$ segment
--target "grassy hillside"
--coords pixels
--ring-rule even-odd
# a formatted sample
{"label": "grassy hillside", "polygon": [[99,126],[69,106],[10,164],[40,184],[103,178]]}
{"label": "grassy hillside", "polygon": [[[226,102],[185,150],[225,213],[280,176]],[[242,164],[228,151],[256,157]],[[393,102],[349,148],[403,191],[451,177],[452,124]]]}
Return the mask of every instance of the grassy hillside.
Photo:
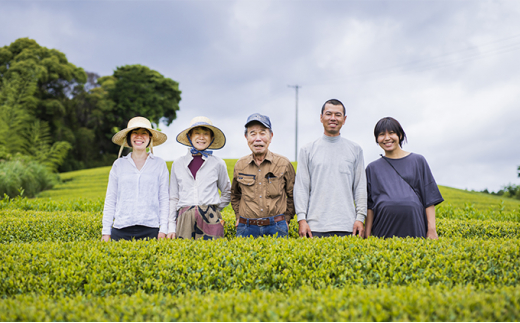
{"label": "grassy hillside", "polygon": [[[62,173],[61,176],[63,183],[56,186],[53,190],[45,191],[39,194],[37,198],[50,198],[54,200],[66,200],[79,198],[92,199],[103,199],[105,196],[109,173],[111,167],[102,167],[98,168]],[[451,208],[463,209],[467,211],[478,211],[511,212],[516,210],[520,210],[520,201],[513,199],[495,196],[476,192],[472,192],[443,186],[440,186],[440,190],[445,200],[440,206],[444,209]],[[232,179],[233,169],[237,159],[225,159],[230,179]],[[168,169],[170,170],[172,162],[167,162]]]}

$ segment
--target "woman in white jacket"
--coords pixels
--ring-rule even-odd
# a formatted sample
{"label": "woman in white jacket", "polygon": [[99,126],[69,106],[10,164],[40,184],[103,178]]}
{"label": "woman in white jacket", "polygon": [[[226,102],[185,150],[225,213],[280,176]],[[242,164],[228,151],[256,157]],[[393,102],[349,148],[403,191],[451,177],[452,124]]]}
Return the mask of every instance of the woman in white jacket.
{"label": "woman in white jacket", "polygon": [[[149,120],[142,117],[135,117],[130,120],[126,129],[121,130],[113,136],[112,141],[121,146],[118,158],[114,163],[110,172],[103,214],[102,240],[105,241],[122,239],[126,240],[139,239],[165,238],[167,233],[169,208],[169,191],[168,187],[169,175],[165,161],[153,155],[153,146],[157,146],[167,141],[167,136],[159,131],[153,129]],[[126,156],[120,158],[124,146],[132,148],[132,152]],[[149,146],[151,152],[146,152]]]}
{"label": "woman in white jacket", "polygon": [[211,149],[221,149],[225,144],[226,140],[222,131],[213,125],[210,119],[205,117],[197,117],[191,120],[191,125],[177,136],[177,142],[189,147],[187,154],[175,160],[171,170],[170,197],[170,212],[168,232],[168,238],[199,239],[215,239],[224,237],[224,223],[220,212],[230,201],[230,194],[231,186],[225,162],[220,158],[213,155]]}

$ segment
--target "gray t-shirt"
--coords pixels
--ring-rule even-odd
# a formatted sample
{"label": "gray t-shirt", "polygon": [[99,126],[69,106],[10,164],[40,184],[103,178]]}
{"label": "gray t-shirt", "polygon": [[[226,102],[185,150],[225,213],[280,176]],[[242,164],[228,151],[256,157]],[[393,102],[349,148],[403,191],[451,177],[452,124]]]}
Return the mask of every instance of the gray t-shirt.
{"label": "gray t-shirt", "polygon": [[[369,164],[366,169],[368,197],[368,209],[373,209],[374,217],[372,229],[372,235],[379,237],[426,237],[427,227],[427,222],[425,210],[427,207],[441,203],[443,199],[429,167],[424,157],[418,154],[411,153],[403,158],[393,159],[383,157]],[[414,191],[407,182],[414,186]],[[398,171],[402,178],[397,174],[396,170]]]}
{"label": "gray t-shirt", "polygon": [[306,219],[311,230],[317,232],[343,231],[352,232],[355,220],[364,221],[366,214],[366,202],[367,196],[363,154],[361,147],[357,144],[340,136],[332,137],[323,135],[320,139],[306,145],[300,150],[294,190],[294,201],[298,221]]}

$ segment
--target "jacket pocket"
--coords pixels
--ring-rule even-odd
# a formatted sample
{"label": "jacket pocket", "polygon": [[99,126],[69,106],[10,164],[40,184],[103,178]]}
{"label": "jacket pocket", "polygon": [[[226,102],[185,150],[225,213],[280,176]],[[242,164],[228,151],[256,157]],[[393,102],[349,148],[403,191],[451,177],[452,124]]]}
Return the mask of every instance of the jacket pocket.
{"label": "jacket pocket", "polygon": [[254,175],[249,174],[239,173],[237,179],[238,182],[243,185],[248,186],[254,185],[256,176]]}

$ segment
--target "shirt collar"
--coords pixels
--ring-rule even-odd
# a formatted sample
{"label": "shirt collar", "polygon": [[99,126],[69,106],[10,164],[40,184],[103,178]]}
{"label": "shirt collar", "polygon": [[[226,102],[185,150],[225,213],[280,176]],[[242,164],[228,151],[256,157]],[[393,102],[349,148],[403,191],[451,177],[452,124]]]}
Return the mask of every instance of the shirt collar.
{"label": "shirt collar", "polygon": [[[127,158],[125,159],[131,158],[132,152],[129,153],[129,154],[121,158]],[[155,158],[153,154],[149,152],[150,153],[146,153],[148,154],[147,158],[149,157],[153,159]]]}
{"label": "shirt collar", "polygon": [[[266,155],[264,159],[264,161],[268,160],[271,164],[272,163],[274,158],[274,154],[270,151],[268,150]],[[254,163],[254,161],[253,154],[250,154],[249,157],[248,164],[253,163]]]}
{"label": "shirt collar", "polygon": [[335,143],[341,140],[341,135],[335,136],[334,137],[328,136],[324,134],[322,138],[326,141],[331,143]]}

